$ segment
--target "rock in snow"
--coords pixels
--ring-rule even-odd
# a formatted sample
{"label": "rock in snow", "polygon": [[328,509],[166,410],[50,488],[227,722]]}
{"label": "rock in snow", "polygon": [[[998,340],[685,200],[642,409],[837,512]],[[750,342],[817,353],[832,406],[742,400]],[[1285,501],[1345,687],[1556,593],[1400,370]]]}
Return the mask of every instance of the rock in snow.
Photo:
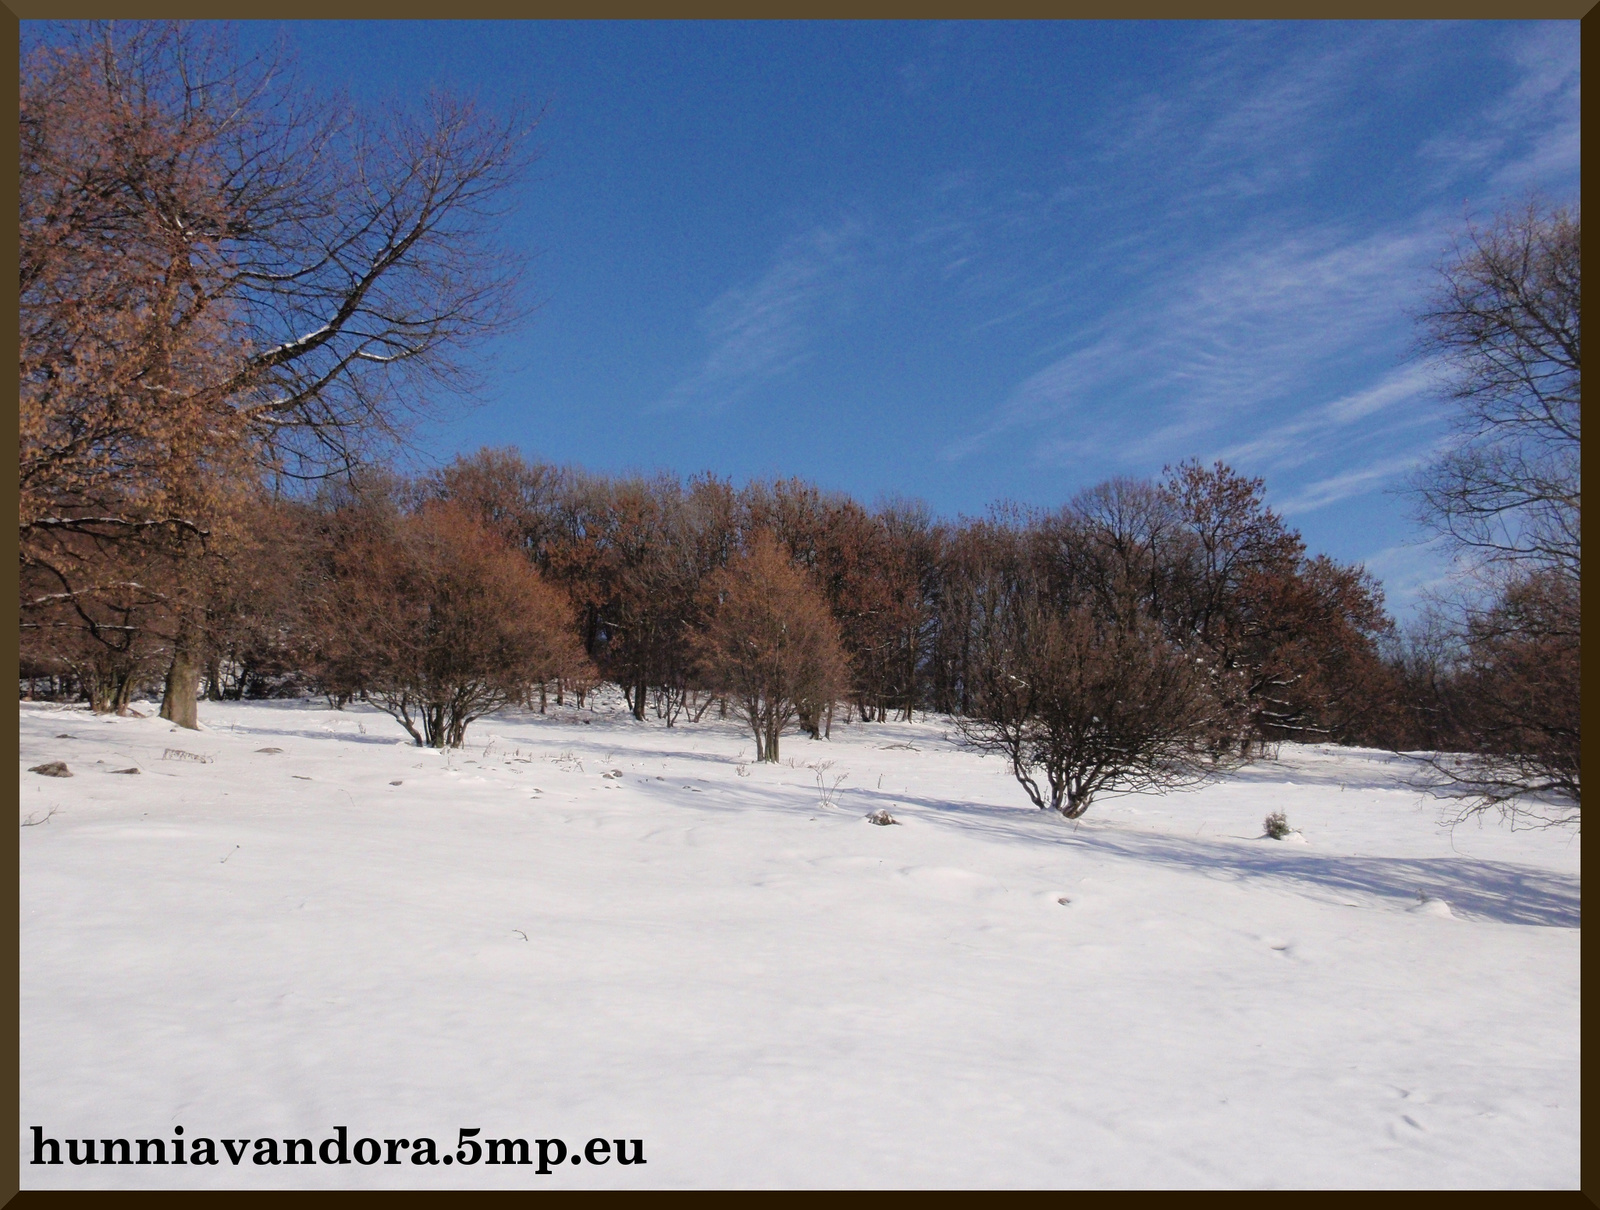
{"label": "rock in snow", "polygon": [[1448,902],[1440,898],[1424,895],[1419,895],[1419,902],[1406,910],[1409,912],[1443,918],[1455,918]]}

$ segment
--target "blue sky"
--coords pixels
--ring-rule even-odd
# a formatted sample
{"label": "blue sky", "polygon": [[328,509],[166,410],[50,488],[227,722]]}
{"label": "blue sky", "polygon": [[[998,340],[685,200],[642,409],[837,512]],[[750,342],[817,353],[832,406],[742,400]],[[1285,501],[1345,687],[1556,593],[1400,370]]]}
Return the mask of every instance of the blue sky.
{"label": "blue sky", "polygon": [[486,398],[420,434],[425,460],[494,443],[595,470],[800,476],[862,498],[920,497],[939,515],[977,514],[999,498],[1052,507],[1110,475],[1152,476],[1182,458],[1221,459],[1268,482],[1269,497],[1318,551],[1365,564],[1383,580],[1398,614],[1441,569],[1394,490],[1447,434],[1432,367],[1411,357],[1412,316],[1455,229],[1534,189],[1575,198],[1579,163],[1578,23],[314,23],[245,25],[247,44],[282,33],[306,76],[383,104],[438,84],[499,104],[518,95],[549,106],[537,136],[545,151],[507,236],[538,253],[530,289],[541,305],[527,329],[492,345]]}

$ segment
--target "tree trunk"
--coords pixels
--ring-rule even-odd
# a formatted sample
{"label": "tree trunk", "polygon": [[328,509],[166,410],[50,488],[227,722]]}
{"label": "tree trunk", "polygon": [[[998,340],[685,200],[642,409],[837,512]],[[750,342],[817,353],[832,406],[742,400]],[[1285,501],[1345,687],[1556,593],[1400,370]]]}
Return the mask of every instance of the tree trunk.
{"label": "tree trunk", "polygon": [[132,695],[135,687],[135,680],[134,673],[130,670],[118,679],[113,705],[117,715],[122,716],[127,714]]}
{"label": "tree trunk", "polygon": [[444,706],[427,702],[421,710],[424,726],[424,733],[427,746],[443,750],[448,745],[446,730],[446,711]]}
{"label": "tree trunk", "polygon": [[160,717],[189,729],[198,729],[198,711],[197,706],[201,664],[192,631],[185,623],[180,630],[166,679]]}
{"label": "tree trunk", "polygon": [[97,714],[111,713],[113,709],[113,682],[109,676],[101,675],[98,670],[91,670],[86,678],[87,692],[92,711]]}

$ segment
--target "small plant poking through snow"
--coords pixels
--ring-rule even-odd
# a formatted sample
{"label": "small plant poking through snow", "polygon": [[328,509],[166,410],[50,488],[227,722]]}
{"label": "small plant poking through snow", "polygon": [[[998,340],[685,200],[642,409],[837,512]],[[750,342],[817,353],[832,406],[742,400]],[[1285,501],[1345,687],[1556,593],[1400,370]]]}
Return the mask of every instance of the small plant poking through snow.
{"label": "small plant poking through snow", "polygon": [[833,808],[836,804],[836,797],[839,787],[848,776],[847,772],[831,778],[827,776],[827,772],[833,765],[833,761],[819,761],[810,766],[814,771],[819,797],[819,805],[825,808]]}
{"label": "small plant poking through snow", "polygon": [[1275,840],[1281,840],[1290,834],[1293,830],[1288,823],[1286,816],[1283,812],[1274,812],[1267,815],[1264,822],[1265,835]]}
{"label": "small plant poking through snow", "polygon": [[869,822],[881,826],[896,825],[900,822],[893,818],[887,810],[879,809],[870,813],[865,817]]}

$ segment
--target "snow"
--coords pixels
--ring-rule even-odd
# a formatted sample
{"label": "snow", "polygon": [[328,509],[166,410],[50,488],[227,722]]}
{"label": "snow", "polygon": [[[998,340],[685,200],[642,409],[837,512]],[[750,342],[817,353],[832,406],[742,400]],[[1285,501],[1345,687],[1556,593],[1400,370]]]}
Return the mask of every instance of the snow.
{"label": "snow", "polygon": [[[604,1187],[631,1186],[1577,1187],[1579,1180],[1579,839],[1570,831],[1439,825],[1440,805],[1405,787],[1402,763],[1379,752],[1296,746],[1200,791],[1098,799],[1076,825],[1029,807],[1001,760],[964,751],[947,720],[837,727],[827,743],[786,736],[780,766],[753,763],[753,742],[731,722],[636,723],[609,697],[590,709],[508,714],[474,724],[462,752],[417,750],[383,713],[311,703],[202,703],[202,731],[25,702],[21,708],[21,1043],[22,1187]],[[453,1152],[462,1126],[491,1137],[643,1139],[646,1164],[630,1166],[255,1166],[31,1166],[33,1125],[52,1138],[258,1138],[433,1138]],[[1266,813],[1282,810],[1304,844],[1260,834]],[[828,760],[827,781],[848,774],[825,807],[810,763]],[[70,780],[25,771],[65,760]]]}

